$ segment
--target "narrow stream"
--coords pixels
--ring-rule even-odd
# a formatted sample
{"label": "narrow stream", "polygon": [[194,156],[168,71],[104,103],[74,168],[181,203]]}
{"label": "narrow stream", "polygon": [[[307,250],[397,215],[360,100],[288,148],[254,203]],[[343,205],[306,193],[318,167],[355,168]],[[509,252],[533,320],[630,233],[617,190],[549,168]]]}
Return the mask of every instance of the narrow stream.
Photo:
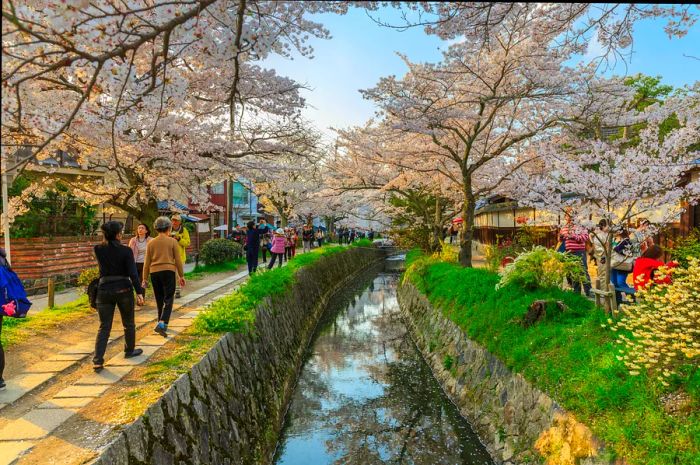
{"label": "narrow stream", "polygon": [[347,290],[331,303],[319,326],[312,350],[304,366],[288,412],[275,459],[275,464],[286,465],[359,464],[492,465],[492,461],[467,422],[445,396],[412,342],[400,317],[396,295],[399,274],[374,271],[369,273],[352,289]]}

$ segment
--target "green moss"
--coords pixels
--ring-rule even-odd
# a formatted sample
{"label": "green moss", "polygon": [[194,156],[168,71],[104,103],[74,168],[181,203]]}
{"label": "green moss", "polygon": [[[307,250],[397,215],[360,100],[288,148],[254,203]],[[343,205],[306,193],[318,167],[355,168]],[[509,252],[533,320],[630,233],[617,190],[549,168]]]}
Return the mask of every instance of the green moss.
{"label": "green moss", "polygon": [[453,357],[449,355],[445,355],[443,359],[443,366],[445,370],[450,370],[452,367],[454,363],[454,361]]}
{"label": "green moss", "polygon": [[[498,275],[483,269],[463,268],[458,265],[417,258],[404,279],[408,279],[467,334],[537,386],[591,427],[597,436],[604,440],[615,455],[626,458],[629,463],[643,465],[700,464],[700,375],[697,367],[686,367],[671,387],[665,388],[656,381],[645,376],[630,376],[622,363],[617,360],[614,333],[602,327],[608,317],[582,296],[555,288],[526,290],[511,284],[495,291]],[[527,329],[519,324],[529,305],[538,299],[563,301],[570,310],[550,317]],[[682,387],[692,396],[693,411],[673,417],[665,413],[659,399],[664,392]]]}

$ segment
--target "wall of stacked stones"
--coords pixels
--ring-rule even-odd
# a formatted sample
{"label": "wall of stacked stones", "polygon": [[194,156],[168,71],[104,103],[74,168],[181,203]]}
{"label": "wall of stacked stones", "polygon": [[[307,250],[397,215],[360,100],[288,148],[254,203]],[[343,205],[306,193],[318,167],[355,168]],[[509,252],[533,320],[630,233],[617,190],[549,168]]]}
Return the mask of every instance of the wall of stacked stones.
{"label": "wall of stacked stones", "polygon": [[402,313],[413,338],[443,389],[474,429],[498,465],[513,465],[543,463],[556,464],[569,463],[583,465],[607,465],[612,463],[600,442],[592,435],[591,431],[563,409],[546,394],[534,387],[520,375],[509,370],[502,361],[472,340],[439,309],[433,308],[428,299],[408,281],[399,287],[398,298]]}
{"label": "wall of stacked stones", "polygon": [[351,248],[344,252],[324,257],[313,264],[299,270],[296,284],[286,293],[265,300],[257,310],[254,333],[227,333],[189,373],[182,375],[166,393],[139,419],[125,428],[114,442],[109,445],[95,462],[100,465],[143,464],[165,465],[178,464],[253,464],[270,463],[284,416],[308,344],[329,297],[359,271],[383,258],[384,252],[374,249]]}

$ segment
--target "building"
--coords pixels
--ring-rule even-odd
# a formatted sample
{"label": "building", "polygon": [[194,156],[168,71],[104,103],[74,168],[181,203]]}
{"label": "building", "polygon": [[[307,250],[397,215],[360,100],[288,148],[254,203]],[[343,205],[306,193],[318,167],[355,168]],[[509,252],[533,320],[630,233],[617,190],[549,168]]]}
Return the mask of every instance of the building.
{"label": "building", "polygon": [[258,197],[251,191],[251,181],[241,178],[234,181],[230,180],[211,185],[208,189],[210,207],[204,207],[190,201],[187,206],[190,215],[201,219],[198,231],[204,232],[208,224],[208,231],[216,231],[223,237],[237,225],[243,225],[248,221],[255,220],[263,215],[258,212],[259,206]]}

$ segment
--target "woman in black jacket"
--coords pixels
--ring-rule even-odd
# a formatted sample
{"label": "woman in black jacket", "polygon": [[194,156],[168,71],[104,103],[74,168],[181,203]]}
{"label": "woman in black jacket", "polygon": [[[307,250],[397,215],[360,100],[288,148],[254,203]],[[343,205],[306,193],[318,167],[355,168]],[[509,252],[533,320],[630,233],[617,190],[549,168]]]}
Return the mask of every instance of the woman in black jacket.
{"label": "woman in black jacket", "polygon": [[100,278],[97,296],[96,305],[100,320],[100,327],[96,338],[95,355],[93,359],[94,367],[96,371],[102,370],[104,363],[104,356],[111,330],[115,310],[118,306],[124,330],[125,346],[125,358],[130,358],[142,354],[142,349],[135,349],[134,294],[135,290],[137,305],[143,305],[144,299],[144,290],[141,286],[132,250],[128,247],[121,244],[123,226],[121,222],[110,221],[103,224],[101,228],[104,235],[104,240],[102,244],[95,246],[94,252],[98,262],[100,273]]}

